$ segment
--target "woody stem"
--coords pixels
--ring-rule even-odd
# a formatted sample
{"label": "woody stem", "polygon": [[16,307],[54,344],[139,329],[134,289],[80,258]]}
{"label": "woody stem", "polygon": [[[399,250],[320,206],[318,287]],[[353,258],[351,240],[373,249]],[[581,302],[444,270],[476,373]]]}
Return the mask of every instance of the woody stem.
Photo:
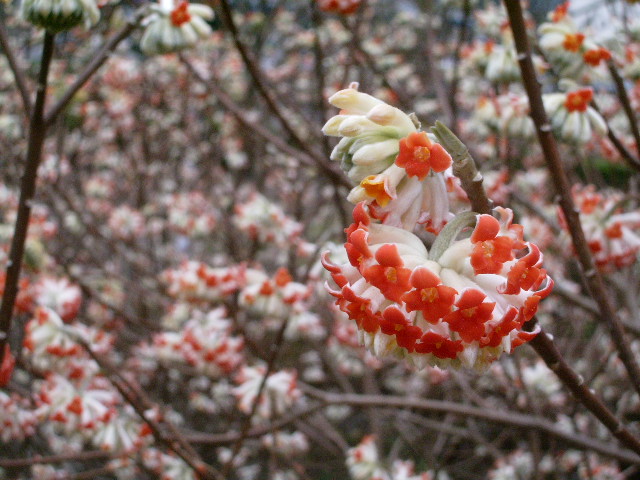
{"label": "woody stem", "polygon": [[4,358],[12,321],[13,311],[18,292],[18,287],[28,230],[33,200],[36,188],[37,172],[41,159],[42,149],[46,135],[46,126],[44,120],[44,111],[49,69],[54,50],[54,40],[55,34],[47,30],[44,37],[40,71],[38,77],[37,92],[29,126],[28,143],[24,172],[22,178],[17,214],[6,270],[5,283],[0,310],[0,366]]}

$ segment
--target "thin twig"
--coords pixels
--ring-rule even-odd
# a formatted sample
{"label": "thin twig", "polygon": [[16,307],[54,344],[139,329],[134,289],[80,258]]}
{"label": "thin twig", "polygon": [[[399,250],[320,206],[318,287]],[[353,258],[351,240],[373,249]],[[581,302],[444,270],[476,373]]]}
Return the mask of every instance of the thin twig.
{"label": "thin twig", "polygon": [[608,121],[602,113],[595,100],[591,100],[591,107],[599,113],[600,113],[607,127],[607,136],[622,158],[631,168],[640,171],[640,161],[632,154],[618,137],[610,126]]}
{"label": "thin twig", "polygon": [[262,379],[250,411],[245,419],[241,428],[240,435],[238,439],[233,446],[231,455],[229,459],[225,464],[223,468],[223,477],[228,478],[231,469],[234,461],[240,450],[249,432],[253,418],[257,410],[262,395],[269,377],[274,369],[278,354],[285,338],[285,332],[289,323],[289,316],[285,316],[270,349],[270,356],[267,362],[264,375]]}
{"label": "thin twig", "polygon": [[46,456],[35,455],[28,458],[18,458],[0,459],[0,468],[17,468],[26,467],[38,464],[53,464],[74,461],[72,462],[102,460],[118,457],[112,453],[100,450],[94,450],[92,451],[86,451]]}
{"label": "thin twig", "polygon": [[[611,412],[588,387],[583,380],[568,364],[564,359],[548,334],[541,330],[539,334],[529,343],[536,351],[549,367],[584,406],[610,430],[613,435],[629,448],[640,454],[640,441],[629,432]],[[472,207],[479,213],[491,214],[490,201],[486,196],[482,183],[473,161],[466,151],[461,141],[449,130],[442,124],[438,122],[434,130],[438,138],[447,149],[451,152],[455,163],[464,158],[467,162],[466,168],[459,170],[458,174],[462,175],[461,182],[472,203]],[[526,324],[527,329],[533,329],[538,321],[535,317]]]}
{"label": "thin twig", "polygon": [[640,155],[640,131],[635,113],[627,93],[624,83],[624,81],[620,75],[613,60],[610,60],[606,63],[615,85],[617,94],[627,117],[632,134],[636,143],[636,150],[639,157]]}
{"label": "thin twig", "polygon": [[233,39],[235,45],[256,88],[266,103],[269,108],[279,121],[287,133],[298,146],[312,157],[334,183],[336,180],[335,173],[326,159],[308,146],[308,142],[301,138],[292,126],[281,110],[276,100],[263,81],[260,69],[241,39],[236,25],[233,16],[228,0],[220,0],[219,3],[227,27]]}
{"label": "thin twig", "polygon": [[[321,402],[315,404],[282,417],[268,424],[257,426],[249,430],[244,436],[245,439],[260,437],[271,432],[278,430],[298,420],[306,417],[325,407]],[[238,441],[242,436],[241,432],[230,431],[223,433],[212,433],[189,432],[184,434],[185,439],[191,444],[214,445],[221,445],[232,444]]]}
{"label": "thin twig", "polygon": [[454,402],[403,396],[343,394],[326,392],[306,385],[299,386],[308,396],[321,400],[328,405],[346,405],[368,407],[400,408],[404,409],[409,408],[433,412],[446,413],[481,419],[513,427],[525,429],[533,429],[564,441],[570,446],[582,449],[592,450],[603,455],[636,464],[640,462],[640,457],[629,450],[623,450],[609,444],[578,433],[572,433],[558,427],[549,420],[531,415],[502,410],[498,411],[490,409],[474,407]]}
{"label": "thin twig", "polygon": [[527,34],[521,5],[518,0],[509,0],[504,2],[507,10],[516,48],[524,86],[528,96],[531,109],[531,116],[534,122],[540,144],[559,198],[559,204],[564,214],[577,256],[581,265],[584,278],[591,294],[599,307],[600,313],[599,319],[608,326],[611,337],[617,348],[622,362],[627,370],[629,379],[636,391],[640,394],[640,368],[626,339],[624,329],[610,301],[601,276],[596,267],[579,218],[579,211],[573,202],[569,180],[564,170],[555,139],[543,105],[540,85],[538,82],[529,47]]}
{"label": "thin twig", "polygon": [[120,31],[115,34],[92,56],[92,59],[85,69],[68,88],[65,92],[51,108],[46,114],[44,122],[46,126],[50,126],[61,112],[66,107],[73,97],[84,85],[99,68],[106,62],[117,46],[135,30],[141,21],[145,11],[144,9],[140,9],[126,24]]}
{"label": "thin twig", "polygon": [[207,480],[222,480],[226,478],[211,466],[205,463],[177,429],[162,414],[162,422],[149,418],[148,411],[157,408],[140,389],[124,378],[110,361],[95,353],[89,344],[81,338],[73,339],[80,344],[107,375],[107,377],[143,421],[148,424],[156,441],[164,445],[176,454],[196,472],[200,478]]}
{"label": "thin twig", "polygon": [[7,59],[10,68],[13,74],[19,92],[21,97],[25,114],[28,121],[31,117],[31,111],[32,107],[30,97],[29,90],[25,79],[23,73],[18,64],[10,44],[4,22],[3,9],[0,3],[0,45]]}
{"label": "thin twig", "polygon": [[250,120],[240,106],[238,106],[219,86],[215,79],[208,80],[201,75],[193,66],[184,55],[180,55],[180,59],[190,73],[214,95],[226,109],[230,111],[241,124],[255,133],[266,141],[272,144],[279,150],[297,159],[302,163],[311,167],[319,167],[326,175],[330,177],[335,184],[350,188],[352,187],[351,183],[346,177],[343,172],[338,170],[331,165],[326,166],[323,161],[320,165],[315,158],[304,152],[293,147],[281,138],[273,134],[259,122]]}
{"label": "thin twig", "polygon": [[55,34],[47,30],[44,37],[40,69],[38,77],[36,98],[31,118],[28,136],[28,144],[23,177],[22,177],[16,222],[6,269],[5,285],[0,310],[0,364],[2,364],[12,322],[13,311],[18,292],[18,287],[30,218],[33,198],[36,190],[37,172],[41,159],[42,149],[46,134],[46,126],[44,122],[44,114],[49,68],[54,50],[54,40]]}

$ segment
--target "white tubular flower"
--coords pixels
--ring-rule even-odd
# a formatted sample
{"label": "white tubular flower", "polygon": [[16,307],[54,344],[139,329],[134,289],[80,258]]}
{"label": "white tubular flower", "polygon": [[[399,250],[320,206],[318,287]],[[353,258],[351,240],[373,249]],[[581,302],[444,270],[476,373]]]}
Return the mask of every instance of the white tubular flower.
{"label": "white tubular flower", "polygon": [[51,356],[64,357],[74,357],[80,355],[83,351],[80,345],[74,341],[72,336],[74,329],[70,326],[66,325],[57,313],[50,309],[45,307],[40,307],[35,310],[34,318],[27,323],[24,344],[25,349],[32,354],[34,358]]}
{"label": "white tubular flower", "polygon": [[[489,215],[480,215],[470,212],[459,215],[442,230],[429,252],[419,238],[410,232],[391,226],[374,223],[363,203],[354,208],[354,222],[347,230],[346,249],[350,262],[340,265],[331,263],[325,254],[323,261],[339,288],[328,292],[337,298],[336,305],[357,323],[360,342],[377,356],[394,355],[408,360],[419,368],[426,366],[464,366],[483,370],[503,352],[508,352],[533,338],[537,333],[524,331],[522,327],[537,311],[538,303],[550,293],[553,283],[541,267],[542,255],[536,245],[523,241],[522,227],[511,223],[513,214],[510,210],[499,208],[500,221]],[[463,227],[476,225],[470,238],[454,240]]]}
{"label": "white tubular flower", "polygon": [[147,25],[141,41],[141,49],[148,55],[161,54],[179,51],[188,48],[194,47],[199,39],[206,38],[212,31],[206,20],[213,20],[213,11],[210,7],[200,4],[191,4],[185,0],[180,0],[177,4],[172,0],[160,0],[160,3],[151,7],[153,13],[146,19]]}
{"label": "white tubular flower", "polygon": [[[267,379],[263,390],[259,398],[256,413],[260,418],[267,419],[282,414],[290,408],[301,395],[296,383],[297,376],[295,372],[282,370],[278,372],[271,373]],[[243,366],[236,380],[239,384],[233,391],[239,402],[238,406],[241,411],[247,414],[251,411],[266,371],[265,367],[260,366],[256,367]]]}
{"label": "white tubular flower", "polygon": [[97,431],[91,438],[92,443],[97,447],[105,451],[126,453],[134,451],[141,446],[145,437],[148,437],[151,431],[147,424],[141,424],[134,415],[130,411],[118,412],[114,410],[112,415],[105,423],[98,426]]}
{"label": "white tubular flower", "polygon": [[588,105],[593,97],[593,88],[584,88],[567,93],[555,93],[543,95],[544,107],[549,117],[554,134],[562,141],[570,144],[583,145],[590,141],[594,130],[600,135],[607,135],[607,126],[601,115]]}
{"label": "white tubular flower", "polygon": [[211,267],[203,263],[194,261],[184,262],[179,268],[164,271],[161,276],[162,281],[167,285],[168,292],[172,297],[189,302],[196,303],[206,301],[214,302],[224,298],[240,289],[245,284],[245,267],[241,265],[216,268]]}
{"label": "white tubular flower", "polygon": [[153,346],[148,350],[140,353],[151,359],[155,357],[165,361],[187,363],[193,366],[196,370],[214,378],[227,375],[238,367],[243,360],[243,349],[244,343],[241,337],[231,336],[231,322],[224,317],[226,313],[223,308],[218,308],[199,318],[192,318],[185,323],[180,332],[162,332],[153,336]]}
{"label": "white tubular flower", "polygon": [[516,51],[512,41],[505,41],[505,45],[495,45],[488,59],[485,72],[485,76],[489,81],[497,83],[510,83],[520,80],[520,71],[516,57]]}
{"label": "white tubular flower", "polygon": [[27,21],[37,26],[48,30],[55,33],[70,29],[84,22],[86,29],[98,22],[100,15],[96,2],[93,0],[23,0],[21,6],[21,15]]}
{"label": "white tubular flower", "polygon": [[60,374],[50,374],[42,384],[38,399],[40,406],[40,414],[44,414],[51,420],[62,424],[71,431],[79,428],[92,430],[102,423],[106,422],[113,414],[113,409],[119,401],[119,396],[115,391],[110,389],[110,383],[96,376],[84,385],[79,387],[73,384]]}
{"label": "white tubular flower", "polygon": [[2,425],[2,429],[0,429],[0,441],[7,444],[12,441],[23,441],[25,438],[35,434],[38,423],[38,419],[36,413],[30,409],[28,400],[22,398],[15,394],[9,395],[0,389],[0,425]]}
{"label": "white tubular flower", "polygon": [[35,286],[35,300],[38,305],[49,308],[56,312],[65,322],[69,322],[77,316],[80,307],[81,297],[81,292],[78,286],[70,283],[67,279],[58,279],[47,277],[43,277]]}
{"label": "white tubular flower", "polygon": [[574,78],[582,74],[588,66],[594,67],[611,58],[611,53],[606,49],[598,45],[579,31],[568,13],[569,2],[565,2],[548,15],[549,22],[543,23],[538,29],[540,47],[554,68],[561,77]]}
{"label": "white tubular flower", "polygon": [[302,433],[297,431],[292,433],[282,432],[276,432],[272,434],[265,435],[262,439],[262,444],[270,450],[283,456],[288,457],[305,453],[309,450],[309,444],[306,436]]}
{"label": "white tubular flower", "polygon": [[411,230],[417,222],[425,223],[428,229],[438,232],[449,218],[449,206],[447,197],[445,171],[451,166],[452,158],[443,148],[424,132],[419,132],[410,116],[378,99],[367,94],[359,92],[355,83],[349,88],[338,92],[328,99],[332,105],[342,109],[340,113],[329,120],[322,129],[326,135],[343,137],[331,153],[331,159],[340,161],[343,168],[351,180],[359,184],[349,193],[348,200],[354,204],[363,201],[371,205],[377,218],[382,219],[383,223]]}
{"label": "white tubular flower", "polygon": [[240,293],[239,304],[254,313],[272,319],[281,319],[291,315],[295,308],[296,304],[308,298],[312,292],[308,286],[294,281],[286,268],[280,268],[271,280],[264,272],[257,270],[249,270],[247,277],[247,285]]}
{"label": "white tubular flower", "polygon": [[232,222],[241,230],[245,232],[253,238],[263,243],[273,243],[279,246],[288,246],[297,241],[304,228],[302,224],[289,217],[279,206],[260,194],[254,192],[245,203],[235,205],[235,214]]}
{"label": "white tubular flower", "polygon": [[508,94],[498,98],[498,102],[500,106],[500,120],[502,129],[509,137],[520,138],[528,140],[535,138],[535,127],[533,121],[529,115],[530,108],[528,99],[525,95]]}
{"label": "white tubular flower", "polygon": [[164,480],[195,480],[199,477],[190,466],[180,458],[174,455],[165,454],[154,448],[148,448],[143,450],[141,457],[144,466],[157,474],[157,478]]}
{"label": "white tubular flower", "polygon": [[[622,212],[622,197],[617,194],[601,194],[596,192],[593,184],[585,187],[575,186],[572,192],[575,203],[580,212],[580,220],[587,240],[597,266],[604,271],[621,268],[632,264],[637,260],[637,256],[640,251],[640,211]],[[563,215],[559,212],[562,226],[566,229],[566,223]]]}
{"label": "white tubular flower", "polygon": [[362,440],[357,446],[352,448],[347,451],[346,462],[350,475],[353,480],[370,480],[376,471],[380,469],[380,464],[377,449],[375,442],[375,436],[369,435],[362,439]]}

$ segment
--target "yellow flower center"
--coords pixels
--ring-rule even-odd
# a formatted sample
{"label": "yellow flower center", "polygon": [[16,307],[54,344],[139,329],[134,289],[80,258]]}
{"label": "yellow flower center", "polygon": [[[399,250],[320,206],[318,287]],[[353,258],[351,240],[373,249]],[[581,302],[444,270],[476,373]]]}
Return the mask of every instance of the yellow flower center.
{"label": "yellow flower center", "polygon": [[422,300],[427,302],[432,303],[439,297],[438,293],[437,288],[433,287],[429,288],[425,288],[420,291],[421,297]]}
{"label": "yellow flower center", "polygon": [[418,146],[420,147],[415,147],[414,150],[413,155],[414,159],[420,162],[424,162],[428,161],[431,155],[431,153],[428,147],[422,146]]}

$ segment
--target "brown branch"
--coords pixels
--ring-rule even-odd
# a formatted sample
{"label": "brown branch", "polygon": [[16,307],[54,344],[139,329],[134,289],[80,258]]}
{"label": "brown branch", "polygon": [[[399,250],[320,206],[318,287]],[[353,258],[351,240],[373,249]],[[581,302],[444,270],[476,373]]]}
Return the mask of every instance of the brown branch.
{"label": "brown branch", "polygon": [[31,118],[28,136],[28,144],[17,212],[17,216],[6,269],[5,285],[0,308],[0,364],[2,364],[12,323],[13,311],[18,292],[18,287],[28,230],[33,198],[36,190],[37,172],[41,159],[42,149],[46,134],[46,126],[44,122],[44,111],[50,62],[53,56],[55,35],[47,30],[44,37],[40,69],[38,77],[36,98]]}
{"label": "brown branch", "polygon": [[23,73],[18,64],[10,44],[4,22],[3,8],[0,4],[0,45],[7,59],[10,68],[13,74],[19,92],[22,100],[23,106],[27,120],[31,119],[31,111],[32,107],[30,97],[29,90],[25,79]]}
{"label": "brown branch", "polygon": [[471,207],[474,212],[491,214],[493,203],[487,196],[486,191],[484,190],[482,174],[478,171],[474,161],[470,154],[468,149],[449,128],[437,120],[435,125],[432,129],[438,140],[451,155],[453,159],[452,167],[454,175],[458,177],[461,181],[461,185],[467,194],[471,203]]}
{"label": "brown branch", "polygon": [[600,113],[605,122],[607,129],[607,136],[622,158],[630,167],[636,170],[640,171],[640,162],[627,148],[610,127],[608,120],[602,114],[595,100],[591,100],[591,107],[599,113]]}
{"label": "brown branch", "polygon": [[190,73],[214,95],[226,109],[230,111],[239,122],[245,127],[275,146],[279,150],[297,159],[302,163],[308,166],[319,168],[332,180],[334,184],[346,187],[350,189],[352,185],[343,172],[336,169],[333,165],[327,164],[324,161],[319,163],[315,157],[310,155],[306,152],[294,148],[281,138],[273,134],[259,122],[250,120],[240,106],[239,106],[218,86],[218,82],[214,79],[208,80],[201,75],[193,66],[184,55],[180,55],[180,59]]}
{"label": "brown branch", "polygon": [[[282,417],[268,424],[257,426],[249,430],[244,436],[245,439],[261,437],[262,436],[287,426],[296,421],[312,414],[323,408],[325,404],[316,404]],[[214,434],[189,432],[184,434],[185,439],[192,444],[215,445],[223,445],[237,442],[242,436],[241,432],[231,432]]]}
{"label": "brown branch", "polygon": [[96,53],[92,55],[92,59],[85,69],[68,88],[60,98],[46,114],[44,122],[46,126],[50,126],[69,103],[73,97],[85,84],[91,77],[108,59],[113,53],[116,47],[134,31],[141,21],[145,11],[141,9],[136,13],[132,19],[128,21],[124,27],[110,38]]}
{"label": "brown branch", "polygon": [[[565,361],[548,334],[541,330],[539,334],[529,343],[562,382],[590,412],[608,428],[614,436],[620,440],[624,445],[640,454],[640,441],[624,428],[614,415],[595,395],[588,387],[580,376]],[[465,168],[458,171],[462,184],[472,203],[474,210],[480,213],[491,213],[490,201],[486,196],[482,183],[481,175],[477,172],[473,159],[469,156],[463,143],[449,130],[442,124],[437,122],[434,132],[443,145],[452,155],[454,159],[454,172],[455,170],[455,163],[462,159],[467,161]],[[530,329],[534,328],[537,322],[535,318],[528,322],[526,326]]]}
{"label": "brown branch", "polygon": [[632,106],[625,87],[624,82],[617,69],[613,60],[610,60],[606,63],[615,85],[617,94],[621,103],[628,120],[630,129],[636,143],[636,150],[638,155],[640,156],[640,131],[633,107]]}
{"label": "brown branch", "polygon": [[260,69],[249,51],[241,40],[228,0],[220,0],[219,4],[222,11],[224,21],[233,39],[234,43],[255,86],[269,108],[279,121],[282,126],[290,137],[301,149],[307,153],[330,179],[335,183],[337,180],[336,173],[327,159],[320,155],[308,146],[309,142],[301,138],[291,125],[279,107],[276,100],[263,81]]}
{"label": "brown branch", "polygon": [[223,477],[228,478],[236,456],[237,456],[249,432],[253,418],[259,405],[262,394],[266,386],[267,380],[274,368],[281,347],[285,339],[285,332],[289,323],[290,316],[287,315],[283,320],[275,339],[270,348],[270,356],[267,363],[264,375],[262,379],[250,411],[243,423],[241,428],[240,435],[238,439],[233,446],[231,456],[224,466],[223,471]]}
{"label": "brown branch", "polygon": [[75,462],[82,461],[89,461],[109,459],[117,457],[117,455],[101,450],[96,450],[65,454],[46,456],[35,455],[29,458],[9,459],[0,459],[0,468],[15,468],[26,467],[38,464],[51,464],[67,462],[71,461]]}
{"label": "brown branch", "polygon": [[541,90],[532,61],[522,9],[518,0],[504,0],[508,14],[516,48],[524,86],[528,96],[531,110],[531,116],[534,122],[541,147],[559,198],[559,204],[564,214],[577,256],[581,265],[584,278],[591,294],[598,305],[600,312],[599,319],[607,325],[612,339],[627,370],[629,379],[636,391],[640,394],[640,368],[626,339],[624,329],[617,316],[615,310],[611,304],[602,279],[595,265],[580,222],[579,211],[575,206],[571,193],[571,186],[564,170],[557,145],[543,105]]}
{"label": "brown branch", "polygon": [[399,408],[403,409],[410,408],[432,412],[452,414],[480,419],[508,426],[526,430],[533,429],[563,441],[568,445],[577,448],[591,450],[600,454],[623,461],[636,464],[640,462],[640,457],[629,450],[622,450],[605,442],[597,440],[579,433],[572,433],[558,427],[549,420],[531,415],[508,411],[500,411],[463,405],[455,402],[403,396],[343,394],[325,392],[307,385],[301,385],[301,389],[308,395],[321,401],[328,405],[346,405],[368,407]]}
{"label": "brown branch", "polygon": [[199,478],[206,480],[224,480],[225,476],[209,465],[205,463],[173,424],[167,421],[165,415],[161,414],[161,421],[149,417],[147,412],[158,408],[146,395],[141,389],[127,380],[110,361],[95,353],[87,342],[76,336],[74,340],[82,346],[96,363],[105,371],[109,380],[116,388],[125,400],[130,404],[141,419],[148,424],[155,439],[177,455],[196,472]]}
{"label": "brown branch", "polygon": [[[567,388],[572,392],[576,399],[591,411],[610,432],[624,445],[640,455],[640,442],[615,416],[589,388],[582,377],[573,370],[566,362],[548,334],[541,332],[533,339],[529,343],[544,360],[547,365],[560,379]],[[534,317],[530,322],[536,322]]]}

